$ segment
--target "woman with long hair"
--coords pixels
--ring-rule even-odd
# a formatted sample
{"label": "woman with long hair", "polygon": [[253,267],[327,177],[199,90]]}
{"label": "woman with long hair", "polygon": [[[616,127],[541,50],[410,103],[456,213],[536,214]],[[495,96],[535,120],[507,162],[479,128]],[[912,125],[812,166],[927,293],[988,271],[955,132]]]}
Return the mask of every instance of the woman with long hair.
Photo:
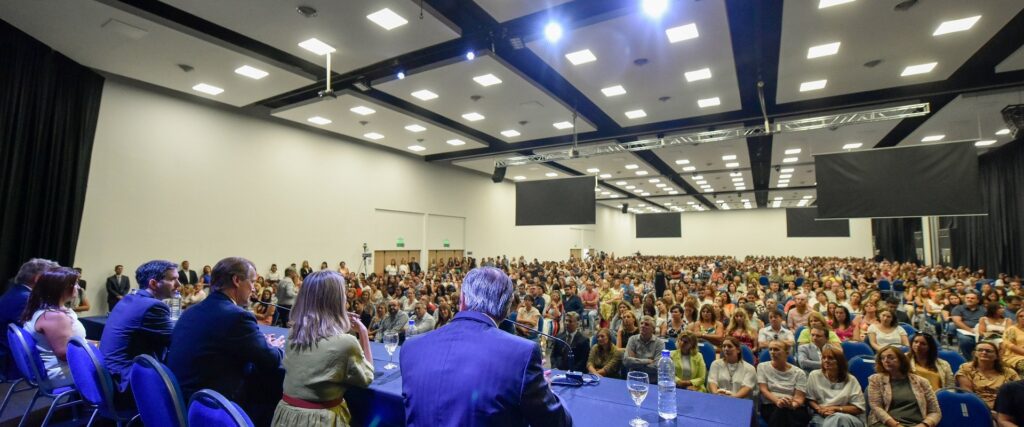
{"label": "woman with long hair", "polygon": [[858,380],[848,372],[848,365],[841,348],[834,344],[825,344],[821,350],[821,368],[810,373],[807,380],[807,398],[813,415],[810,426],[826,426],[863,427],[865,423],[864,415],[866,408],[866,400]]}
{"label": "woman with long hair", "polygon": [[611,332],[606,328],[600,328],[596,334],[597,339],[597,343],[591,347],[588,359],[587,366],[589,373],[603,377],[616,378],[621,378],[619,373],[622,360],[623,351],[612,344]]}
{"label": "woman with long hair", "polygon": [[725,331],[725,335],[734,338],[751,349],[757,348],[757,330],[752,328],[749,320],[749,316],[745,310],[741,308],[733,312],[733,317]]}
{"label": "woman with long hair", "polygon": [[677,337],[677,341],[676,350],[670,352],[670,357],[673,362],[675,374],[674,373],[675,384],[677,388],[683,388],[694,391],[705,392],[704,384],[706,373],[706,366],[702,355],[698,350],[698,340],[696,336],[693,332],[684,332]]}
{"label": "woman with long hair", "polygon": [[1002,362],[999,352],[998,344],[988,341],[980,341],[975,347],[973,361],[962,365],[955,376],[960,388],[974,393],[983,400],[991,410],[994,406],[996,394],[1001,386],[1007,383],[1019,380],[1019,376],[1016,371],[1006,366]]}
{"label": "woman with long hair", "polygon": [[[285,346],[283,396],[276,409],[272,423],[274,427],[309,426],[347,426],[352,421],[347,405],[342,398],[349,387],[368,387],[374,377],[373,361],[367,331],[357,315],[346,310],[345,280],[341,274],[327,269],[309,275],[292,308],[292,323]],[[348,333],[355,329],[356,337]]]}
{"label": "woman with long hair", "polygon": [[454,315],[452,311],[451,306],[448,302],[442,301],[438,306],[436,320],[435,325],[435,329],[439,328],[445,325],[451,321]]}
{"label": "woman with long hair", "polygon": [[942,388],[955,386],[954,375],[948,362],[938,357],[938,344],[932,335],[925,333],[917,333],[911,340],[910,352],[908,354],[911,372],[928,380],[934,391]]}
{"label": "woman with long hair", "polygon": [[663,326],[663,330],[660,335],[670,339],[674,339],[687,328],[687,323],[685,320],[683,307],[674,304],[669,310],[670,314],[668,321]]}
{"label": "woman with long hair", "polygon": [[891,426],[893,422],[901,426],[915,426],[920,425],[937,426],[941,418],[941,411],[934,391],[927,380],[910,372],[909,360],[897,347],[889,345],[883,348],[876,354],[875,374],[871,375],[868,380],[867,392],[869,408],[869,422],[872,426],[879,425]]}
{"label": "woman with long hair", "polygon": [[846,306],[838,305],[832,314],[831,323],[833,331],[842,343],[849,340],[853,337],[854,332],[854,328],[850,318],[850,314]]}
{"label": "woman with long hair", "polygon": [[1004,335],[1004,339],[1000,346],[1001,354],[1004,364],[1016,370],[1020,374],[1024,374],[1024,309],[1019,309],[1015,315],[1016,324],[1008,328]]}
{"label": "woman with long hair", "polygon": [[853,341],[867,341],[867,332],[870,327],[878,323],[878,305],[873,303],[868,303],[866,301],[862,307],[863,313],[854,320],[854,332]]}
{"label": "woman with long hair", "polygon": [[978,333],[981,340],[990,341],[998,344],[1002,342],[1004,333],[1011,324],[1010,319],[1003,315],[1003,307],[997,302],[988,302],[986,305],[986,314],[979,321],[977,325]]}
{"label": "woman with long hair", "polygon": [[878,311],[879,322],[869,327],[867,332],[868,340],[868,344],[876,351],[888,345],[903,346],[905,347],[909,345],[909,341],[906,331],[897,323],[895,313],[887,309]]}
{"label": "woman with long hair", "polygon": [[639,334],[639,324],[635,315],[632,311],[627,311],[621,315],[621,324],[617,332],[616,338],[617,346],[621,349],[625,349],[629,339],[631,337]]}
{"label": "woman with long hair", "polygon": [[36,347],[48,376],[55,386],[69,385],[75,383],[69,372],[66,353],[68,344],[72,337],[85,338],[86,332],[76,313],[65,306],[72,298],[78,287],[79,273],[71,268],[61,267],[42,273],[33,288],[21,317],[23,327],[36,340]]}
{"label": "woman with long hair", "polygon": [[268,326],[272,324],[276,308],[272,303],[273,293],[270,287],[263,289],[256,303],[252,307],[253,313],[259,324]]}
{"label": "woman with long hair", "polygon": [[699,338],[706,340],[716,346],[720,344],[722,339],[726,334],[725,328],[718,318],[711,304],[705,304],[700,308],[697,321],[690,325],[689,331],[693,333]]}
{"label": "woman with long hair", "polygon": [[741,343],[733,337],[725,336],[722,341],[720,348],[721,358],[712,362],[707,380],[707,388],[710,393],[739,398],[751,399],[754,395],[753,390],[756,385],[756,372],[754,367],[741,358]]}

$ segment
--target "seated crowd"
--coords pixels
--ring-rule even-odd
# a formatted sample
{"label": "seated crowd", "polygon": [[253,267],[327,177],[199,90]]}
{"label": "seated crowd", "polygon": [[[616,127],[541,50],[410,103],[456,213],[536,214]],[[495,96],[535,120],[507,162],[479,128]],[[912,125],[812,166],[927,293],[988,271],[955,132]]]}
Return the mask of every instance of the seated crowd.
{"label": "seated crowd", "polygon": [[[538,343],[553,367],[621,379],[627,371],[646,371],[655,380],[662,349],[670,348],[677,388],[757,401],[757,412],[770,426],[801,425],[846,426],[936,426],[941,417],[935,392],[955,385],[978,395],[1006,427],[1024,422],[1024,407],[1018,404],[1024,363],[1024,314],[1020,279],[1002,275],[992,281],[981,271],[864,259],[768,257],[617,257],[602,255],[593,259],[549,262],[502,257],[482,259],[480,265],[503,269],[516,288],[508,320],[500,328]],[[347,387],[366,387],[373,379],[369,341],[382,341],[385,333],[424,334],[448,324],[459,310],[462,279],[478,264],[474,258],[434,260],[424,269],[415,260],[389,263],[381,274],[354,273],[343,262],[334,270],[324,261],[316,272],[307,261],[278,270],[276,263],[261,276],[253,263],[242,258],[227,258],[197,275],[185,262],[151,261],[136,269],[137,292],[125,289],[121,265],[106,283],[111,312],[99,346],[121,394],[131,396],[126,374],[135,355],[149,354],[166,363],[178,378],[185,395],[209,387],[240,403],[253,418],[289,426],[350,420],[342,395]],[[70,381],[65,354],[69,339],[86,334],[75,312],[85,302],[78,289],[80,273],[45,260],[27,261],[0,301],[0,326],[19,324],[35,336],[48,373],[55,381]],[[843,353],[847,342],[856,343],[875,360],[875,372],[864,385],[849,370],[854,358]],[[944,343],[956,347],[966,361],[955,370],[939,353]],[[166,303],[179,289],[185,309],[175,324]],[[287,337],[263,336],[257,324],[290,327]],[[570,344],[574,358],[533,329],[557,336]],[[5,341],[0,348],[8,374],[12,372]]]}

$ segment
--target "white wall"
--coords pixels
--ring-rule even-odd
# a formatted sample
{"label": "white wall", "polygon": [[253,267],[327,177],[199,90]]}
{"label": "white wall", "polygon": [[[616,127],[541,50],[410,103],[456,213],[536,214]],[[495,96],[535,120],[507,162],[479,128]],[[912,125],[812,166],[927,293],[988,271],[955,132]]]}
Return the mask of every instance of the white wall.
{"label": "white wall", "polygon": [[750,255],[805,256],[840,256],[869,257],[872,253],[870,220],[864,219],[850,220],[850,238],[786,238],[786,217],[784,209],[760,209],[681,213],[682,238],[635,238],[635,215],[623,214],[618,209],[598,209],[596,242],[598,248],[621,255],[638,252],[649,255],[727,255],[741,258]]}
{"label": "white wall", "polygon": [[429,164],[416,157],[402,155],[145,90],[109,79],[103,93],[75,265],[83,268],[94,313],[106,312],[104,282],[115,264],[123,264],[130,276],[138,265],[151,259],[190,260],[195,270],[227,256],[246,256],[265,272],[271,263],[285,264],[307,260],[316,265],[325,260],[333,266],[342,259],[357,267],[363,241],[372,250],[394,249],[397,237],[404,237],[407,249],[437,249],[447,237],[453,249],[464,249],[479,257],[506,255],[548,260],[568,258],[570,248],[594,248],[624,254],[639,251],[654,254],[870,255],[870,229],[867,221],[851,223],[852,239],[786,239],[785,216],[780,209],[684,214],[682,239],[634,239],[633,215],[622,215],[617,209],[598,207],[597,226],[514,226],[515,187],[510,184],[493,184],[487,176],[453,167]]}

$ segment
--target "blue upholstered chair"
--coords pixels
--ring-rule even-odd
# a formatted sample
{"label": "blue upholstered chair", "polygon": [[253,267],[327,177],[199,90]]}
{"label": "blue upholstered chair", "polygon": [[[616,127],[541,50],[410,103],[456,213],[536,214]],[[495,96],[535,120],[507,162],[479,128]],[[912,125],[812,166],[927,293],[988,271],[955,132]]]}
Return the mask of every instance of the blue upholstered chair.
{"label": "blue upholstered chair", "polygon": [[874,351],[869,345],[863,342],[851,341],[846,341],[841,343],[845,358],[849,361],[858,356],[864,356],[870,358],[874,358]]}
{"label": "blue upholstered chair", "polygon": [[756,364],[753,353],[751,349],[745,345],[741,344],[741,355],[744,361],[752,365]]}
{"label": "blue upholstered chair", "polygon": [[139,410],[139,414],[144,425],[148,427],[184,427],[188,426],[185,413],[185,402],[177,381],[172,372],[165,366],[149,355],[141,355],[135,358],[130,374],[130,380],[131,388]]}
{"label": "blue upholstered chair", "polygon": [[67,356],[69,367],[77,388],[84,402],[94,408],[88,424],[91,425],[97,416],[113,420],[118,426],[129,425],[137,418],[138,413],[134,407],[118,409],[115,405],[115,386],[107,368],[98,356],[99,350],[79,337],[73,337],[68,345]]}
{"label": "blue upholstered chair", "polygon": [[966,359],[957,351],[953,350],[939,350],[938,353],[939,358],[949,363],[951,368],[952,372],[957,372],[962,364],[966,363]]}
{"label": "blue upholstered chair", "polygon": [[253,427],[252,421],[238,405],[232,402],[216,391],[208,389],[203,389],[193,394],[188,410],[188,421],[190,426],[212,426],[235,427]]}
{"label": "blue upholstered chair", "polygon": [[909,337],[913,337],[918,331],[911,325],[907,323],[900,323],[899,326],[903,328]]}
{"label": "blue upholstered chair", "polygon": [[942,418],[937,427],[991,427],[993,423],[990,409],[978,396],[965,390],[957,388],[944,388],[935,393],[942,414]]}
{"label": "blue upholstered chair", "polygon": [[[770,353],[768,349],[764,349],[758,354],[758,359],[759,363],[767,363],[771,361]],[[797,361],[791,353],[787,358],[787,362],[793,365],[797,365]]]}
{"label": "blue upholstered chair", "polygon": [[710,373],[710,366],[716,358],[716,351],[713,345],[705,341],[701,341],[698,345],[698,349],[702,356],[704,360],[706,367],[706,371]]}
{"label": "blue upholstered chair", "polygon": [[24,382],[35,388],[36,392],[28,405],[18,427],[24,426],[37,400],[41,398],[52,399],[51,404],[41,425],[45,427],[49,422],[56,410],[77,406],[81,404],[82,400],[71,400],[78,397],[75,387],[71,385],[57,387],[50,381],[38,350],[36,341],[30,333],[17,325],[11,324],[8,330],[8,340],[12,357],[24,378]]}
{"label": "blue upholstered chair", "polygon": [[849,371],[858,381],[863,391],[866,393],[866,388],[868,384],[868,378],[875,373],[875,359],[864,356],[857,356],[849,361]]}

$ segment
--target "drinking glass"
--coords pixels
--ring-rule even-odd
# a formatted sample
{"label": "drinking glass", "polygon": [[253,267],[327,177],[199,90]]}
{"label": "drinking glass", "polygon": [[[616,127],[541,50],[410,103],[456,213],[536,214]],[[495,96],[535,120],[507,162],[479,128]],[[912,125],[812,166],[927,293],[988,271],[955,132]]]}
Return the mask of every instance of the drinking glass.
{"label": "drinking glass", "polygon": [[384,370],[389,370],[397,368],[399,366],[393,362],[393,354],[398,347],[399,337],[398,333],[394,331],[385,331],[383,339],[385,346],[385,348],[389,354],[389,361],[387,365],[385,365]]}
{"label": "drinking glass", "polygon": [[637,408],[637,414],[636,418],[630,421],[630,425],[634,427],[647,427],[649,423],[640,417],[640,406],[645,399],[648,393],[649,383],[648,373],[636,371],[632,371],[627,373],[627,389]]}

